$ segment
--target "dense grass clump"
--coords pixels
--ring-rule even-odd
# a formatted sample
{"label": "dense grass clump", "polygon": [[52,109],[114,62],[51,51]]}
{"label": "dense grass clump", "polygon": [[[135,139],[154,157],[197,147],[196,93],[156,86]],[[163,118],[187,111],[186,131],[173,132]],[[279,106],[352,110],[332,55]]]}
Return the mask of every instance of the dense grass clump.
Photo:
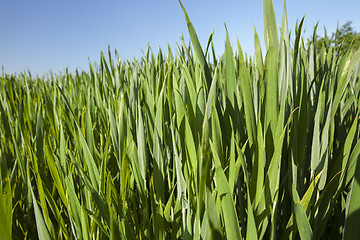
{"label": "dense grass clump", "polygon": [[306,42],[301,37],[303,20],[295,27],[295,36],[292,43],[288,30],[285,6],[282,23],[279,32],[275,19],[272,1],[264,0],[264,16],[266,55],[264,59],[258,37],[255,31],[255,57],[245,59],[239,43],[235,55],[227,35],[224,55],[216,59],[210,36],[205,52],[200,45],[196,33],[182,5],[192,42],[189,46],[182,41],[174,55],[169,48],[167,55],[160,51],[156,57],[149,48],[142,58],[131,62],[112,56],[110,49],[107,58],[102,53],[99,64],[90,64],[89,73],[50,74],[43,78],[33,78],[28,74],[10,75],[3,73],[0,80],[0,164],[1,168],[0,217],[0,239],[211,239],[289,239],[354,239],[360,231],[360,165],[359,92],[360,49],[339,54],[330,46],[323,45],[319,50],[316,45],[316,27],[312,39]]}

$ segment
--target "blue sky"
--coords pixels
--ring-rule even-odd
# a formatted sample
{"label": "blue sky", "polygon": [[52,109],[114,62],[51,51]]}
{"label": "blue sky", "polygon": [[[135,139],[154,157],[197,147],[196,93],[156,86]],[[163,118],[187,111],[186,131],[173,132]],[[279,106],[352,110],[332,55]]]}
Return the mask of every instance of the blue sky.
{"label": "blue sky", "polygon": [[[139,0],[100,1],[40,0],[27,1],[23,0],[3,0],[1,5],[0,24],[0,67],[4,67],[6,73],[17,73],[29,70],[33,74],[44,74],[51,70],[55,72],[64,71],[66,67],[71,71],[78,69],[88,71],[88,57],[93,62],[98,62],[101,50],[106,52],[109,44],[112,50],[116,49],[122,60],[142,57],[149,43],[154,52],[160,47],[165,52],[169,43],[175,53],[176,43],[180,43],[180,37],[184,34],[185,40],[189,39],[184,16],[177,0],[155,0],[151,1]],[[205,47],[209,36],[214,29],[214,43],[217,57],[221,55],[224,49],[225,33],[224,22],[226,23],[233,46],[239,40],[244,52],[253,56],[254,49],[253,45],[254,25],[263,43],[263,25],[262,0],[245,1],[241,0],[234,1],[230,0],[217,1],[213,0],[182,0],[184,5],[197,32],[202,46]],[[360,32],[360,1],[356,0],[304,0],[300,1],[290,0],[286,2],[288,15],[289,27],[293,33],[296,21],[305,15],[305,36],[310,36],[316,23],[319,22],[318,35],[323,35],[324,25],[329,33],[334,32],[338,21],[341,27],[347,20],[352,21],[356,32]],[[281,24],[283,1],[273,0],[278,25]]]}

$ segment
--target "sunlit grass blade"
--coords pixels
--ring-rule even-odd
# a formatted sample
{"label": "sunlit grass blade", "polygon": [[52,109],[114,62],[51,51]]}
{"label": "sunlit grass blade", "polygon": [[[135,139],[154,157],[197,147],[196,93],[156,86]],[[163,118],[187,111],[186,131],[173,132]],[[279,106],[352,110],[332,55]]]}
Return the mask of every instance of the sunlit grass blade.
{"label": "sunlit grass blade", "polygon": [[207,206],[208,211],[208,215],[211,232],[211,235],[213,239],[223,239],[223,235],[221,231],[221,225],[219,213],[217,211],[213,211],[216,209],[216,203],[214,198],[208,189],[207,194],[207,198],[208,208]]}
{"label": "sunlit grass blade", "polygon": [[234,108],[235,98],[236,96],[237,84],[235,72],[234,63],[233,51],[231,45],[227,29],[225,24],[226,33],[225,54],[226,65],[225,69],[226,73],[225,88],[227,94],[227,98],[228,98],[231,104],[232,108]]}
{"label": "sunlit grass blade", "polygon": [[306,213],[301,203],[297,192],[294,185],[293,184],[292,191],[294,202],[294,209],[297,227],[300,235],[300,238],[303,239],[309,240],[314,239],[313,233],[308,219],[306,215]]}
{"label": "sunlit grass blade", "polygon": [[249,70],[246,66],[244,56],[239,43],[238,43],[240,71],[239,69],[240,80],[239,82],[243,98],[243,102],[245,113],[246,128],[249,139],[250,147],[254,144],[256,136],[256,124],[254,108],[254,98],[252,92],[250,75]]}
{"label": "sunlit grass blade", "polygon": [[194,47],[195,52],[198,60],[202,68],[203,67],[204,68],[207,85],[207,86],[209,89],[212,81],[212,79],[211,74],[208,66],[201,46],[199,41],[195,30],[185,9],[181,1],[179,0],[179,2],[183,11],[187,25],[191,40]]}
{"label": "sunlit grass blade", "polygon": [[214,161],[216,174],[218,192],[221,203],[225,223],[226,236],[230,237],[230,235],[232,239],[242,239],[239,225],[237,220],[237,216],[234,204],[229,187],[228,182],[221,166],[220,160],[210,140],[211,149],[214,157]]}
{"label": "sunlit grass blade", "polygon": [[[47,227],[42,213],[38,205],[37,200],[32,189],[30,188],[31,193],[32,197],[35,215],[36,224],[37,228],[38,236],[40,240],[44,240],[51,239],[51,237],[49,231]],[[28,170],[28,182],[31,186],[29,174],[30,176],[29,167]]]}
{"label": "sunlit grass blade", "polygon": [[57,85],[57,86],[61,93],[67,107],[74,119],[79,134],[80,142],[82,150],[83,150],[85,163],[86,163],[89,170],[90,179],[91,179],[93,185],[96,190],[99,190],[99,172],[97,166],[88,146],[88,145],[83,134],[79,125],[76,120],[76,118],[68,102],[68,101],[61,88]]}
{"label": "sunlit grass blade", "polygon": [[278,37],[278,27],[276,23],[276,19],[273,5],[272,0],[263,0],[263,10],[264,30],[264,34],[265,42],[267,50],[269,50],[271,46],[272,47],[273,47],[277,55],[278,53],[279,46]]}
{"label": "sunlit grass blade", "polygon": [[2,155],[2,152],[0,148],[0,205],[0,216],[2,216],[0,222],[0,239],[12,239],[12,221],[13,217],[12,210],[12,189],[11,191],[9,172],[5,159]]}
{"label": "sunlit grass blade", "polygon": [[255,26],[254,29],[254,38],[255,52],[255,56],[256,66],[258,70],[260,73],[260,79],[262,76],[264,67],[263,66],[263,57],[262,53],[261,46],[258,34],[257,33]]}
{"label": "sunlit grass blade", "polygon": [[346,215],[344,230],[344,239],[355,239],[359,236],[360,232],[360,230],[358,226],[358,224],[360,220],[360,163],[359,159],[358,159],[355,172],[354,177],[352,181],[352,187],[350,193],[348,197],[348,201],[349,203]]}
{"label": "sunlit grass blade", "polygon": [[266,128],[270,127],[270,128],[274,138],[274,135],[276,130],[277,120],[279,114],[278,87],[278,62],[277,57],[278,53],[276,52],[274,47],[270,47],[267,53],[265,60],[265,69],[264,74],[266,89],[265,98],[266,120]]}
{"label": "sunlit grass blade", "polygon": [[139,105],[138,110],[138,115],[137,136],[137,147],[138,153],[137,151],[138,157],[138,165],[135,167],[138,168],[140,180],[141,182],[141,190],[143,194],[145,194],[146,178],[147,166],[146,145],[145,138],[144,125],[142,115],[142,113]]}
{"label": "sunlit grass blade", "polygon": [[[300,202],[306,213],[309,212],[309,206],[311,202],[315,200],[314,195],[317,191],[316,190],[317,184],[320,178],[322,172],[321,171],[311,183],[309,187],[302,198]],[[296,228],[295,227],[294,214],[292,214],[290,218],[286,227],[286,229],[282,239],[289,238],[289,236],[291,233],[291,231],[294,235],[295,233]]]}

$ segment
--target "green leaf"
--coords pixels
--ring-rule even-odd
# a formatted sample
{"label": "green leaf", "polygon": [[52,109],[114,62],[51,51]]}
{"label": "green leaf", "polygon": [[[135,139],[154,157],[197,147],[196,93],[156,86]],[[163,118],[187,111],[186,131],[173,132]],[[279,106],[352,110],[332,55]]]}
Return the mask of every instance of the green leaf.
{"label": "green leaf", "polygon": [[12,221],[13,217],[12,210],[12,192],[10,184],[9,173],[7,165],[5,159],[2,155],[2,151],[0,148],[0,182],[1,186],[0,197],[0,214],[1,218],[0,223],[0,239],[12,239]]}
{"label": "green leaf", "polygon": [[291,53],[290,40],[290,36],[288,28],[288,23],[286,5],[285,1],[284,0],[282,22],[280,39],[279,60],[279,75],[278,73],[279,78],[280,100],[280,101],[287,96],[288,88],[291,78],[292,73],[291,72]]}
{"label": "green leaf", "polygon": [[250,189],[252,197],[253,195],[254,197],[254,203],[255,203],[254,207],[256,208],[259,204],[260,200],[263,196],[264,192],[264,177],[265,173],[264,172],[265,162],[266,153],[265,155],[264,137],[262,129],[263,127],[260,120],[259,122],[258,120],[257,129],[257,143],[258,159],[254,164],[254,168],[253,166],[254,171],[251,175],[251,185],[252,189]]}
{"label": "green leaf", "polygon": [[239,43],[238,42],[239,56],[239,61],[240,69],[239,76],[240,81],[239,83],[243,98],[243,105],[245,112],[245,119],[247,134],[248,134],[250,147],[254,144],[256,137],[256,124],[254,108],[254,99],[253,92],[251,86],[251,81],[249,69],[246,66],[245,60]]}
{"label": "green leaf", "polygon": [[82,231],[80,219],[81,212],[81,205],[75,191],[73,180],[70,175],[69,177],[65,177],[65,185],[67,196],[69,200],[67,201],[69,205],[67,207],[70,217],[72,220],[71,222],[74,227],[73,228],[73,234],[74,236],[80,238],[78,237],[82,236]]}
{"label": "green leaf", "polygon": [[263,63],[263,57],[260,43],[258,35],[255,26],[254,28],[254,38],[255,50],[255,54],[256,66],[257,68],[260,73],[260,78],[262,77],[263,71],[264,70]]}
{"label": "green leaf", "polygon": [[47,137],[46,142],[45,153],[47,164],[49,168],[52,179],[53,180],[60,197],[62,201],[65,205],[67,205],[67,201],[64,188],[61,179],[60,175],[55,163],[53,155],[50,150],[49,147],[50,146],[48,138]]}
{"label": "green leaf", "polygon": [[294,205],[294,209],[297,227],[300,235],[300,238],[306,240],[314,239],[313,233],[308,219],[306,215],[306,213],[300,201],[298,194],[294,185],[293,184],[292,189]]}
{"label": "green leaf", "polygon": [[88,145],[83,134],[74,114],[67,99],[59,85],[57,85],[58,89],[59,89],[62,96],[68,109],[70,112],[77,127],[78,133],[80,140],[81,147],[83,151],[84,155],[84,160],[87,165],[90,177],[92,183],[94,188],[98,191],[99,189],[99,184],[100,174],[94,159],[91,153]]}
{"label": "green leaf", "polygon": [[114,214],[110,214],[112,215],[111,219],[110,228],[110,239],[113,240],[118,240],[123,239],[121,234],[120,231],[119,226],[113,215]]}
{"label": "green leaf", "polygon": [[185,144],[186,148],[189,158],[190,161],[189,162],[191,167],[190,170],[191,171],[194,173],[196,173],[198,165],[196,164],[198,163],[196,147],[194,140],[192,131],[191,130],[190,125],[187,118],[184,119],[185,127]]}
{"label": "green leaf", "polygon": [[[138,164],[140,176],[141,177],[142,187],[145,188],[146,184],[147,161],[146,150],[146,142],[145,138],[144,125],[141,110],[140,105],[138,105],[138,116],[137,135],[137,140],[138,160]],[[142,189],[143,193],[145,193],[145,189]]]}
{"label": "green leaf", "polygon": [[270,128],[274,137],[276,130],[277,123],[277,119],[279,114],[278,87],[278,68],[277,53],[274,47],[270,47],[267,53],[265,60],[265,69],[264,74],[266,90],[265,98],[266,122],[266,129],[270,124]]}
{"label": "green leaf", "polygon": [[263,10],[264,30],[264,37],[267,50],[268,50],[272,47],[274,47],[275,53],[278,54],[279,45],[278,38],[278,26],[277,26],[275,14],[273,5],[272,0],[263,0]]}
{"label": "green leaf", "polygon": [[224,222],[226,234],[227,237],[233,239],[242,239],[240,229],[236,212],[235,208],[235,204],[232,198],[231,193],[227,179],[221,166],[220,160],[217,154],[211,141],[210,142],[211,149],[214,157],[213,159],[215,166],[216,175],[215,175],[217,186],[218,195],[221,202],[222,209],[224,218]]}
{"label": "green leaf", "polygon": [[[315,192],[315,193],[318,191],[315,191],[319,180],[322,172],[320,172],[310,184],[310,185],[302,198],[300,202],[303,207],[305,212],[308,212],[309,208],[308,209],[311,200],[313,199],[314,193]],[[286,227],[285,233],[283,235],[283,239],[288,238],[289,238],[290,233],[295,230],[294,227],[294,214],[291,214],[291,216]]]}
{"label": "green leaf", "polygon": [[226,76],[225,83],[225,89],[227,94],[227,98],[228,98],[230,102],[232,107],[234,108],[236,93],[237,86],[236,81],[233,52],[230,41],[227,29],[225,24],[226,34],[225,55],[226,64],[225,67]]}
{"label": "green leaf", "polygon": [[210,226],[211,231],[212,239],[223,239],[223,236],[221,230],[221,226],[220,217],[218,212],[216,208],[216,203],[214,197],[208,189],[207,194],[207,214]]}
{"label": "green leaf", "polygon": [[301,200],[301,203],[305,211],[307,211],[308,208],[311,200],[314,195],[312,194],[315,192],[316,186],[320,178],[323,171],[321,171],[315,178],[311,183]]}
{"label": "green leaf", "polygon": [[207,87],[209,90],[212,80],[211,74],[208,66],[206,62],[205,56],[202,49],[195,30],[185,9],[181,1],[179,0],[179,2],[184,13],[187,24],[188,29],[192,43],[193,44],[196,55],[197,58],[202,68],[204,68],[206,81],[207,83]]}
{"label": "green leaf", "polygon": [[[45,222],[43,214],[40,209],[38,205],[33,191],[32,188],[30,188],[31,194],[32,197],[35,215],[36,224],[37,228],[38,236],[40,240],[46,240],[51,239],[50,234],[46,225]],[[28,169],[28,182],[29,186],[31,185],[30,178],[29,167]]]}
{"label": "green leaf", "polygon": [[248,189],[248,198],[247,196],[248,201],[248,205],[247,214],[248,212],[247,219],[247,224],[246,239],[258,239],[257,229],[254,217],[254,215],[251,203],[249,191]]}
{"label": "green leaf", "polygon": [[212,41],[214,33],[215,29],[210,35],[208,39],[207,45],[205,53],[204,57],[205,55],[205,59],[208,55],[208,51],[211,43],[212,45],[213,41]]}
{"label": "green leaf", "polygon": [[359,221],[360,223],[360,161],[358,157],[354,177],[352,181],[350,194],[348,196],[349,200],[349,204],[347,208],[344,231],[344,238],[345,240],[350,239],[356,239],[360,234]]}
{"label": "green leaf", "polygon": [[164,150],[163,143],[162,139],[164,138],[163,133],[163,105],[164,105],[163,101],[164,87],[160,93],[158,100],[157,105],[155,120],[155,126],[153,138],[153,151],[154,159],[153,163],[154,169],[153,168],[154,174],[154,179],[155,191],[157,200],[161,198],[161,201],[165,201],[164,196],[165,198],[165,185],[164,178],[165,180],[164,165]]}

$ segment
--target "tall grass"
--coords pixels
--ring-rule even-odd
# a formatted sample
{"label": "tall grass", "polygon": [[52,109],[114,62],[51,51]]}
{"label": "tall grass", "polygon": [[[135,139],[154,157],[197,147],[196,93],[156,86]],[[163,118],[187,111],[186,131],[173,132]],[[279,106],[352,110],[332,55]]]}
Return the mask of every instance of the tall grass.
{"label": "tall grass", "polygon": [[244,239],[340,239],[354,239],[360,232],[360,184],[359,91],[360,50],[337,54],[333,48],[325,45],[320,50],[316,45],[316,26],[311,40],[305,41],[302,36],[303,18],[295,27],[294,41],[290,38],[285,4],[279,32],[271,0],[263,0],[265,49],[261,49],[258,34],[254,31],[255,57],[245,58],[239,42],[235,51],[226,34],[225,52],[221,58],[216,58],[211,35],[205,51],[200,45],[194,28],[181,1],[192,44],[188,45],[182,40],[175,54],[169,49],[165,55],[161,50],[156,56],[149,48],[141,59],[121,61],[117,54],[102,54],[99,64],[90,64],[89,73],[49,74],[42,78],[33,78],[28,74],[8,75],[3,72],[0,83],[0,162],[1,169],[0,216],[0,239]]}

